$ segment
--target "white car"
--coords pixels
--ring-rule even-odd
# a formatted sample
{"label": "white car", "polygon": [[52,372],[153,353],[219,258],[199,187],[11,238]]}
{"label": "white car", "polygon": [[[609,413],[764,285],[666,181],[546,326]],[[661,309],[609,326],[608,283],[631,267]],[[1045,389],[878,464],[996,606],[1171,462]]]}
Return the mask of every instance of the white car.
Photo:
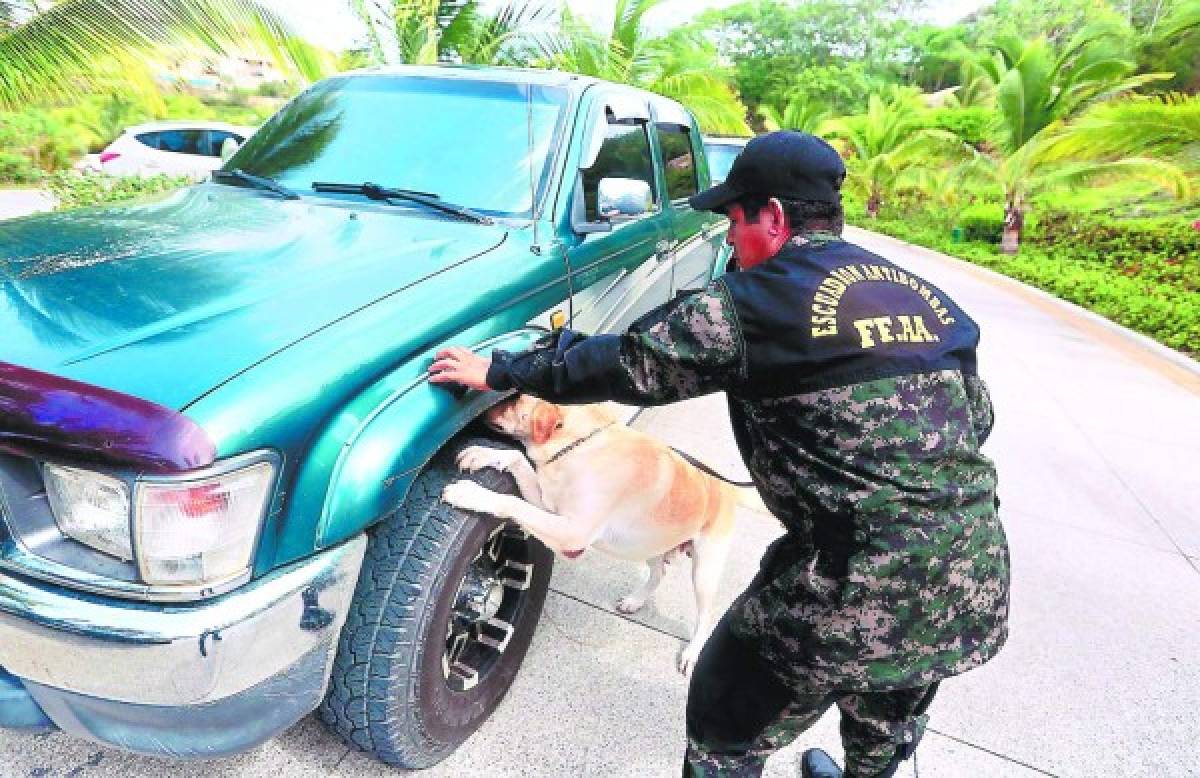
{"label": "white car", "polygon": [[222,165],[224,160],[254,132],[255,128],[208,121],[160,121],[130,127],[99,154],[89,154],[75,166],[80,169],[122,176],[135,175],[148,176],[163,174],[203,179]]}

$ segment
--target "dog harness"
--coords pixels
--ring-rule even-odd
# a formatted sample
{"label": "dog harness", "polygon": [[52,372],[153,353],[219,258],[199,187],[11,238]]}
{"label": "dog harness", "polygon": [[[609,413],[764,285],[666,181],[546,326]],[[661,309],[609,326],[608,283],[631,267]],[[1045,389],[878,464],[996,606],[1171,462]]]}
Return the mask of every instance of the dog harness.
{"label": "dog harness", "polygon": [[587,435],[569,444],[550,457],[543,465],[548,465],[558,460],[576,448],[612,426],[612,422],[596,429]]}

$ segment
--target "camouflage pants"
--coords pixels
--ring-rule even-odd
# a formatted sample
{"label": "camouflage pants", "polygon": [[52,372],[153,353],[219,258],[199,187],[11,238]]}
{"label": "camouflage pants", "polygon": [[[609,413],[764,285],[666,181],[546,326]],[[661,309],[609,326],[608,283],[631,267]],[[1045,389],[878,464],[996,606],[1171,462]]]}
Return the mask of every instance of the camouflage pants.
{"label": "camouflage pants", "polygon": [[692,677],[687,708],[688,745],[683,768],[683,778],[752,778],[760,775],[767,757],[813,725],[835,703],[841,711],[841,735],[846,755],[846,778],[890,778],[903,759],[911,755],[922,735],[927,717],[923,714],[936,692],[937,685],[889,691],[851,693],[790,687],[761,659],[754,645],[732,634],[724,618],[706,644]]}

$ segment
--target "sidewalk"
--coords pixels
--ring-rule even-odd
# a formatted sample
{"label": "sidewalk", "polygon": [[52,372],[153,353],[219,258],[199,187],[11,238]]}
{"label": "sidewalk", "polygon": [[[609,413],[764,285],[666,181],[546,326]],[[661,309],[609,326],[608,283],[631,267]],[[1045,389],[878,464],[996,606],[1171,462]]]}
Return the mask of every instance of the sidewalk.
{"label": "sidewalk", "polygon": [[[939,284],[976,318],[984,331],[979,364],[992,389],[998,423],[985,451],[998,462],[1003,516],[1013,550],[1012,638],[996,660],[944,685],[931,710],[931,728],[918,754],[898,773],[905,778],[1017,778],[1040,775],[1169,778],[1200,775],[1200,515],[1200,367],[1185,359],[1168,359],[1138,340],[1073,309],[980,269],[878,236],[851,230],[850,238]],[[679,774],[686,682],[674,671],[674,658],[693,616],[688,569],[671,569],[653,605],[631,619],[616,614],[612,604],[638,582],[642,567],[589,552],[577,561],[558,560],[541,627],[514,687],[493,718],[452,757],[420,778],[616,776],[670,778]],[[0,733],[0,775],[95,777],[158,774],[186,776],[404,776],[348,749],[310,717],[284,736],[249,754],[219,763],[174,765],[114,752],[57,735],[33,738]],[[714,396],[642,413],[635,424],[736,477],[744,473],[728,428],[722,398]],[[766,515],[744,512],[722,594],[728,602],[751,577],[763,548],[780,530]],[[835,712],[768,764],[767,777],[794,777],[798,750],[819,745],[841,756]]]}
{"label": "sidewalk", "polygon": [[17,217],[39,212],[52,210],[55,205],[55,199],[47,193],[36,189],[0,189],[0,220]]}

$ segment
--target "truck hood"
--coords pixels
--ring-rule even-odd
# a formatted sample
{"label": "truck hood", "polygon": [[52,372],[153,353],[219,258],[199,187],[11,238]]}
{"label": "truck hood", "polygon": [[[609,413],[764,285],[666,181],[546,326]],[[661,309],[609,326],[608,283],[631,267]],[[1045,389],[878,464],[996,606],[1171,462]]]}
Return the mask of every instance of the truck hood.
{"label": "truck hood", "polygon": [[446,268],[497,247],[507,237],[503,227],[460,222],[405,208],[303,200],[289,201],[250,190],[212,184],[190,188],[154,202],[29,217],[0,224],[0,360],[131,395],[177,410],[233,375],[326,326]]}

